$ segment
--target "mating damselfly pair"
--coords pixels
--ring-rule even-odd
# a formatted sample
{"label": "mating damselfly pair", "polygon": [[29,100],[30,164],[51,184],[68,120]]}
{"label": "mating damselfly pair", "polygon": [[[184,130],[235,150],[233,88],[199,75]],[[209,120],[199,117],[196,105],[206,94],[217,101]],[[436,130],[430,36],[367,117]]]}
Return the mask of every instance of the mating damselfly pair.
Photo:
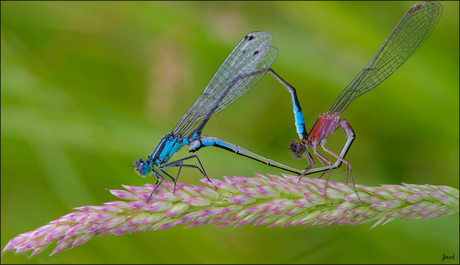
{"label": "mating damselfly pair", "polygon": [[[329,110],[320,116],[310,132],[306,132],[303,114],[295,88],[279,76],[271,67],[277,56],[277,49],[272,45],[272,36],[266,32],[253,32],[244,37],[236,46],[222,64],[202,93],[185,113],[171,133],[163,137],[153,152],[146,160],[138,159],[135,164],[135,171],[142,176],[152,173],[156,179],[156,184],[147,202],[166,177],[176,183],[182,167],[196,168],[203,176],[209,179],[201,162],[195,154],[170,162],[171,157],[184,146],[188,145],[188,152],[195,152],[203,147],[215,146],[299,175],[299,180],[306,175],[321,172],[328,172],[327,181],[333,169],[338,168],[343,163],[347,165],[346,176],[351,178],[356,195],[359,196],[356,190],[350,164],[345,157],[354,139],[355,134],[352,128],[345,119],[339,117],[352,101],[375,87],[387,78],[412,56],[428,37],[435,27],[442,13],[442,5],[436,2],[422,2],[415,5],[408,10],[394,28],[364,68],[343,91]],[[218,138],[202,135],[203,129],[211,117],[223,110],[254,86],[266,73],[270,73],[285,87],[290,94],[293,107],[295,124],[300,140],[291,142],[290,147],[291,152],[298,158],[306,158],[309,165],[302,169],[297,169],[274,161],[231,143]],[[328,138],[340,126],[348,137],[340,153],[336,154],[325,146]],[[163,170],[172,167],[178,168],[176,178],[170,175]],[[325,152],[336,159],[334,163],[318,151],[318,145]],[[313,156],[321,163],[322,167],[314,167],[315,163]],[[196,158],[197,165],[188,162]]]}

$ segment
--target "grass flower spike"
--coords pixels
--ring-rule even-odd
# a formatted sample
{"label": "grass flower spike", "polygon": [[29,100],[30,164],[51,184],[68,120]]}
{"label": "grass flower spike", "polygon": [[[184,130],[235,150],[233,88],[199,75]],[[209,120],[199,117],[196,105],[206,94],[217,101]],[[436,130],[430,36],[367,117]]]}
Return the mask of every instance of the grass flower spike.
{"label": "grass flower spike", "polygon": [[39,254],[56,240],[57,246],[50,255],[81,245],[95,236],[110,235],[118,235],[143,231],[160,230],[182,225],[188,228],[203,225],[213,224],[218,227],[232,225],[236,227],[247,225],[275,227],[276,226],[299,226],[358,225],[370,222],[375,222],[371,228],[398,218],[407,220],[426,219],[454,214],[459,211],[459,190],[446,186],[420,185],[413,184],[385,185],[374,187],[356,185],[357,195],[350,184],[329,181],[326,195],[324,196],[325,181],[317,178],[304,178],[298,183],[298,177],[287,175],[281,176],[256,174],[257,178],[233,177],[224,177],[225,181],[213,179],[211,184],[207,179],[200,180],[210,187],[181,183],[177,183],[176,192],[172,193],[174,187],[171,182],[164,182],[164,187],[158,188],[148,203],[146,202],[155,185],[147,184],[141,187],[123,185],[126,190],[110,190],[112,194],[124,201],[108,202],[101,206],[86,206],[76,208],[76,212],[70,213],[35,230],[21,234],[9,241],[2,251],[15,250],[21,252],[34,250],[31,256]]}

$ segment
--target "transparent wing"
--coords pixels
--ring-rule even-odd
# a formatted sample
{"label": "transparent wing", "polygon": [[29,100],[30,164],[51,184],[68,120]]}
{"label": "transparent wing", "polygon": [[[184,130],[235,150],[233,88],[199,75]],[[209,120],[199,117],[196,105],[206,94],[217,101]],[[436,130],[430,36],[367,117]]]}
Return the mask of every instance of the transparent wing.
{"label": "transparent wing", "polygon": [[223,98],[224,93],[235,78],[252,73],[259,70],[270,68],[277,56],[277,47],[271,46],[272,40],[272,36],[266,32],[253,32],[243,38],[232,51],[219,68],[210,81],[202,93],[185,113],[180,120],[174,129],[172,134],[185,136],[186,134],[205,118],[213,106],[220,100],[217,108],[212,114],[212,116],[218,113],[227,107],[244,94],[262,78],[265,72],[240,79],[233,85]]}
{"label": "transparent wing", "polygon": [[442,5],[436,2],[421,2],[410,8],[401,19],[365,67],[342,92],[329,111],[331,113],[337,112],[342,113],[354,99],[369,91],[381,83],[400,67],[404,62],[410,58],[428,37],[438,23],[442,13]]}

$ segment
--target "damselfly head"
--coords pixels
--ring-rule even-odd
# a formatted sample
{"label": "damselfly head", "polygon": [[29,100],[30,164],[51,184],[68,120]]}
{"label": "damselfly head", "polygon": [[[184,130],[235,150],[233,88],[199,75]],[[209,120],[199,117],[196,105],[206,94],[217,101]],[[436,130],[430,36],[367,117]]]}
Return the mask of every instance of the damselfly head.
{"label": "damselfly head", "polygon": [[306,146],[302,141],[302,143],[295,140],[291,142],[289,148],[292,154],[297,158],[301,158],[308,153],[308,149],[309,145]]}
{"label": "damselfly head", "polygon": [[142,177],[145,177],[151,170],[149,164],[145,161],[143,159],[139,158],[140,159],[137,159],[134,166],[135,170],[136,173]]}

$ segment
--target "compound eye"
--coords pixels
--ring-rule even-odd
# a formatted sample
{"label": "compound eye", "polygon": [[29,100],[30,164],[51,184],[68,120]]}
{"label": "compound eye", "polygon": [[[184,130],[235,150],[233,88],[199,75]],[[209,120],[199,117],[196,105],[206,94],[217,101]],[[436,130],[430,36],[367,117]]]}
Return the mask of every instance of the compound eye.
{"label": "compound eye", "polygon": [[294,151],[296,150],[299,143],[297,143],[299,142],[295,140],[291,142],[289,148],[292,152],[296,152]]}
{"label": "compound eye", "polygon": [[295,157],[300,158],[301,158],[304,153],[306,149],[305,145],[303,143],[299,143],[299,142],[294,140],[294,141],[291,142],[290,147],[291,152],[293,153]]}
{"label": "compound eye", "polygon": [[148,164],[142,159],[137,159],[134,166],[135,170],[136,173],[143,177],[145,177],[149,172],[150,174],[150,168]]}

